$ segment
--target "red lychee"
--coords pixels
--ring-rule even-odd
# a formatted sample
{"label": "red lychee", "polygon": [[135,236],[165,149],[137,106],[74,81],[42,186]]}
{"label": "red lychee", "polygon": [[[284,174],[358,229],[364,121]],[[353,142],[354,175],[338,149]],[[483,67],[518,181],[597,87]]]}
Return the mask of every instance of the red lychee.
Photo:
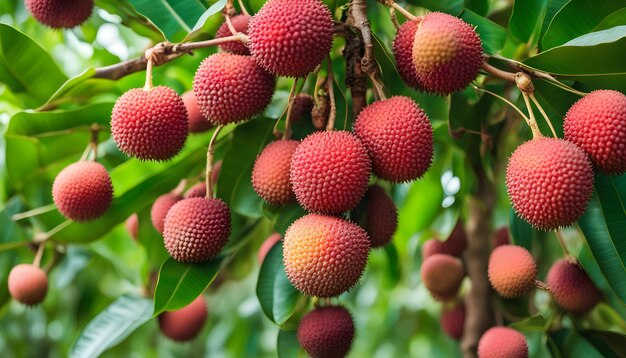
{"label": "red lychee", "polygon": [[327,306],[323,307],[318,307],[304,316],[300,322],[297,332],[298,341],[307,353],[313,358],[340,358],[345,357],[350,349],[355,332],[354,323],[350,314],[346,309],[340,306]]}
{"label": "red lychee", "polygon": [[274,205],[280,206],[289,204],[295,200],[295,196],[293,192],[290,180],[290,167],[292,156],[299,144],[297,140],[277,140],[267,145],[259,155],[254,164],[252,172],[252,185],[256,193],[268,203]]}
{"label": "red lychee", "polygon": [[168,193],[160,196],[155,200],[151,208],[151,220],[153,225],[157,232],[163,235],[164,225],[165,219],[168,212],[176,203],[183,199],[181,195],[174,193]]}
{"label": "red lychee", "polygon": [[521,333],[513,329],[505,327],[492,327],[484,333],[479,342],[478,347],[478,358],[528,358],[528,347],[526,339]]}
{"label": "red lychee", "polygon": [[93,10],[94,4],[94,0],[25,0],[25,6],[37,21],[52,28],[72,28],[81,24],[89,18]]}
{"label": "red lychee", "polygon": [[190,133],[195,133],[204,132],[212,128],[212,124],[207,120],[203,117],[199,109],[195,95],[192,91],[188,91],[181,95],[186,108],[188,116],[188,127]]}
{"label": "red lychee", "polygon": [[392,200],[387,194],[381,186],[373,185],[369,187],[363,200],[366,208],[366,219],[364,227],[369,235],[371,242],[371,247],[375,248],[384,246],[390,243],[397,228],[398,215],[396,206]]}
{"label": "red lychee", "polygon": [[138,215],[135,213],[130,216],[127,219],[125,223],[125,227],[126,229],[133,239],[137,240],[138,236],[139,222]]}
{"label": "red lychee", "polygon": [[417,90],[421,90],[421,85],[419,80],[417,77],[415,66],[413,62],[413,51],[415,35],[422,18],[418,18],[418,20],[404,22],[397,31],[393,44],[393,53],[396,60],[397,68],[399,74],[402,80],[410,87]]}
{"label": "red lychee", "polygon": [[7,280],[9,293],[13,298],[22,303],[30,306],[39,304],[45,299],[48,289],[48,283],[47,274],[40,268],[34,265],[28,264],[19,264],[11,269]]}
{"label": "red lychee", "polygon": [[494,239],[494,248],[497,247],[504,245],[508,245],[511,244],[509,229],[507,227],[503,227],[499,229],[495,232]]}
{"label": "red lychee", "polygon": [[488,276],[492,286],[502,297],[509,298],[519,297],[529,292],[534,287],[537,273],[537,266],[531,254],[523,247],[512,245],[503,245],[494,249],[489,258],[488,271]]}
{"label": "red lychee", "polygon": [[585,313],[594,307],[602,298],[602,293],[594,284],[579,264],[565,259],[561,259],[553,264],[548,274],[546,282],[553,297],[557,304],[566,310],[575,313]]}
{"label": "red lychee", "polygon": [[208,312],[204,297],[200,296],[183,308],[175,311],[164,312],[158,317],[160,330],[165,336],[175,341],[181,342],[188,341],[196,337],[201,330],[206,320]]}
{"label": "red lychee", "polygon": [[460,257],[467,248],[467,236],[461,221],[458,221],[449,237],[444,241],[440,241],[437,239],[431,239],[425,242],[422,248],[422,257],[424,260],[428,257],[436,253],[445,254],[457,257]]}
{"label": "red lychee", "polygon": [[314,99],[311,95],[302,93],[300,93],[295,97],[291,113],[289,119],[291,123],[297,122],[304,117],[311,118],[311,112],[313,109],[315,104]]}
{"label": "red lychee", "polygon": [[197,183],[186,191],[184,197],[185,198],[201,197],[205,197],[206,195],[206,185],[204,181]]}
{"label": "red lychee", "polygon": [[[222,50],[235,54],[240,55],[248,56],[250,53],[248,47],[240,42],[236,41],[229,42],[223,43],[219,45]],[[236,32],[246,34],[248,33],[248,26],[251,16],[243,14],[239,14],[230,18],[232,25]],[[219,28],[216,33],[216,38],[220,38],[227,37],[233,34],[225,21]]]}
{"label": "red lychee", "polygon": [[449,309],[444,309],[441,314],[440,321],[441,326],[443,331],[450,337],[455,340],[460,340],[463,334],[464,329],[465,315],[465,308],[463,303],[460,303]]}
{"label": "red lychee", "polygon": [[262,264],[265,258],[273,246],[277,243],[282,239],[281,235],[277,233],[274,233],[267,238],[260,247],[258,252],[257,257],[259,264]]}
{"label": "red lychee", "polygon": [[421,272],[422,280],[427,289],[429,290],[434,298],[441,301],[446,301],[455,298],[458,290],[460,287],[464,277],[464,270],[463,263],[458,258],[444,254],[435,254],[430,256],[422,263]]}

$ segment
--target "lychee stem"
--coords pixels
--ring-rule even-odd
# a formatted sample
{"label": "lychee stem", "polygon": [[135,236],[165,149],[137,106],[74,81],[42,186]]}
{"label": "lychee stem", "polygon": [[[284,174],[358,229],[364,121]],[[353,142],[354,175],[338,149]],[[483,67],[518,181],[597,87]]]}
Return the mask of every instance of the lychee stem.
{"label": "lychee stem", "polygon": [[29,245],[31,243],[28,241],[13,241],[15,242],[3,243],[5,244],[0,244],[0,252],[6,251],[18,248]]}
{"label": "lychee stem", "polygon": [[21,220],[23,219],[36,216],[45,213],[49,212],[55,209],[57,205],[53,204],[49,204],[49,205],[42,206],[37,208],[26,211],[21,213],[15,214],[10,218],[15,221]]}
{"label": "lychee stem", "polygon": [[565,243],[565,241],[560,232],[561,231],[557,229],[556,231],[555,229],[555,234],[565,255],[566,257],[570,258],[572,257],[569,252]]}
{"label": "lychee stem", "polygon": [[529,97],[527,93],[522,91],[522,95],[528,111],[529,115],[527,122],[533,134],[533,138],[539,138],[543,136],[538,127],[534,114],[532,107],[530,103]]}
{"label": "lychee stem", "polygon": [[516,110],[521,117],[522,117],[528,124],[529,120],[525,114],[515,105],[511,102],[505,98],[493,92],[478,87],[474,85],[472,85],[473,88],[478,91],[484,92],[490,94],[506,103],[515,110]]}
{"label": "lychee stem", "polygon": [[286,116],[285,124],[285,128],[282,139],[284,140],[290,138],[292,133],[290,127],[291,123],[290,119],[293,107],[295,101],[298,78],[294,78],[293,84],[289,95]]}
{"label": "lychee stem", "polygon": [[215,130],[211,138],[208,146],[207,155],[206,171],[205,175],[206,187],[206,198],[213,199],[213,186],[212,180],[213,162],[214,152],[215,148],[214,148],[217,137],[219,133],[223,127],[223,125],[219,125]]}
{"label": "lychee stem", "polygon": [[225,17],[225,21],[228,27],[231,32],[232,35],[237,35],[238,31],[235,29],[233,24],[232,23],[230,16],[227,14],[225,14],[224,17]]}
{"label": "lychee stem", "polygon": [[418,18],[412,14],[405,9],[401,6],[391,0],[384,0],[382,3],[387,6],[389,6],[398,11],[409,20],[414,20]]}
{"label": "lychee stem", "polygon": [[251,16],[250,15],[245,6],[242,0],[238,0],[238,3],[240,7],[241,12],[245,15],[247,16]]}
{"label": "lychee stem", "polygon": [[326,130],[330,131],[334,129],[335,122],[336,118],[336,105],[334,93],[334,79],[331,59],[329,54],[327,60],[327,79],[326,84],[330,102],[330,110]]}
{"label": "lychee stem", "polygon": [[382,85],[378,79],[373,75],[369,75],[371,81],[378,99],[379,100],[383,100],[387,98],[384,92]]}
{"label": "lychee stem", "polygon": [[554,137],[555,138],[559,138],[558,137],[555,130],[553,125],[550,120],[543,108],[535,96],[534,93],[529,93],[530,98],[538,109],[547,123]]}
{"label": "lychee stem", "polygon": [[45,241],[39,244],[33,263],[34,266],[39,267],[40,267],[42,258],[43,257],[43,253],[45,249]]}
{"label": "lychee stem", "polygon": [[[295,97],[295,93],[297,78],[295,78],[290,91],[287,101],[287,105],[278,117],[274,125],[273,130],[273,134],[277,139],[282,137],[284,139],[288,129],[290,112],[291,111],[292,101]],[[281,120],[287,113],[287,117],[285,127],[285,131],[286,132],[282,133],[278,130],[278,126]]]}
{"label": "lychee stem", "polygon": [[183,192],[187,183],[187,180],[185,179],[181,179],[177,186],[171,191],[171,193],[177,195],[181,195]]}
{"label": "lychee stem", "polygon": [[34,241],[40,242],[44,242],[68,226],[72,223],[72,221],[68,219],[45,233],[43,233]]}
{"label": "lychee stem", "polygon": [[92,151],[93,155],[91,160],[96,162],[98,155],[98,136],[100,128],[98,124],[93,124],[90,128],[91,132],[91,139],[90,144],[92,148]]}
{"label": "lychee stem", "polygon": [[535,280],[535,287],[537,287],[537,288],[545,291],[549,291],[549,289],[548,285],[544,282],[540,280]]}
{"label": "lychee stem", "polygon": [[396,30],[398,30],[400,27],[401,26],[398,21],[397,17],[395,13],[395,9],[394,8],[390,8],[389,11],[390,19]]}
{"label": "lychee stem", "polygon": [[152,73],[153,66],[152,53],[151,49],[150,49],[146,51],[147,62],[146,73],[146,79],[144,87],[144,90],[147,91],[151,90],[153,88]]}

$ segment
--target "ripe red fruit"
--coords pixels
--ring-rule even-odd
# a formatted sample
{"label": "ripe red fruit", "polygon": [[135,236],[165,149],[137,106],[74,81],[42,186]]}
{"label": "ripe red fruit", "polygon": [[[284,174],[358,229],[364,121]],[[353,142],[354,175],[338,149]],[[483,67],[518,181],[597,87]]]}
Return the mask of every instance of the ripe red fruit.
{"label": "ripe red fruit", "polygon": [[254,164],[252,172],[252,185],[256,193],[268,203],[272,205],[280,206],[289,204],[295,200],[295,196],[293,192],[290,180],[290,167],[292,156],[300,142],[294,140],[277,140],[267,145],[259,155]]}
{"label": "ripe red fruit", "polygon": [[584,152],[573,144],[565,140],[541,137],[529,141],[518,147],[512,155],[509,161],[506,174],[506,184],[509,197],[518,215],[536,228],[547,231],[572,224],[582,215],[591,196],[593,188],[593,172],[592,165]]}
{"label": "ripe red fruit", "polygon": [[186,191],[184,198],[203,197],[207,196],[206,195],[206,185],[204,181],[197,183]]}
{"label": "ripe red fruit", "polygon": [[314,99],[310,94],[299,93],[294,99],[294,101],[289,119],[291,123],[297,122],[304,117],[310,118],[313,109],[315,104]]}
{"label": "ripe red fruit", "polygon": [[467,236],[461,221],[458,221],[449,237],[444,241],[440,241],[436,239],[431,239],[425,242],[422,248],[422,258],[425,259],[430,256],[437,253],[460,257],[467,248]]}
{"label": "ripe red fruit", "polygon": [[251,54],[260,65],[270,72],[276,75],[290,77],[303,77],[314,70],[327,56],[331,48],[333,37],[333,21],[329,8],[320,0],[268,0],[257,14],[253,16],[249,23],[249,46]]}
{"label": "ripe red fruit", "polygon": [[164,231],[164,224],[166,216],[169,210],[178,202],[184,198],[178,194],[172,193],[168,193],[160,196],[156,199],[151,208],[151,220],[154,227],[161,235]]}
{"label": "ripe red fruit", "polygon": [[305,138],[296,149],[293,155],[291,163],[290,178],[296,198],[303,208],[308,211],[332,214],[337,214],[353,209],[358,203],[366,191],[370,173],[370,161],[366,149],[356,137],[347,131],[325,131],[314,133]]}
{"label": "ripe red fruit", "polygon": [[415,66],[413,62],[413,50],[415,34],[421,21],[421,18],[414,21],[407,21],[403,23],[397,31],[393,44],[393,53],[396,60],[397,68],[399,74],[402,80],[410,87],[417,90],[421,90],[422,86],[417,76]]}
{"label": "ripe red fruit", "polygon": [[230,211],[224,202],[219,199],[197,198],[191,198],[178,201],[169,211],[166,215],[163,235],[166,249],[175,260],[182,262],[200,262],[210,260],[218,254],[227,242],[231,232]]}
{"label": "ripe red fruit", "polygon": [[568,311],[576,313],[585,313],[594,307],[602,298],[602,293],[594,284],[579,264],[565,259],[561,259],[553,264],[548,274],[546,282],[553,297],[557,304]]}
{"label": "ripe red fruit", "polygon": [[204,132],[212,128],[212,124],[202,116],[199,109],[196,98],[193,91],[188,91],[181,95],[186,108],[188,116],[188,128],[190,133],[195,133]]}
{"label": "ripe red fruit", "polygon": [[430,166],[433,156],[433,129],[426,114],[412,99],[402,96],[396,96],[388,99],[376,101],[362,110],[354,124],[354,133],[362,142],[367,149],[371,159],[373,172],[379,177],[396,183],[414,180],[422,176]]}
{"label": "ripe red fruit", "polygon": [[422,263],[421,272],[422,280],[427,289],[429,290],[434,298],[441,301],[445,301],[455,298],[458,290],[464,278],[464,269],[461,260],[452,256],[444,254],[435,254],[430,256]]}
{"label": "ripe red fruit", "polygon": [[494,238],[494,248],[497,247],[504,245],[509,245],[511,242],[510,238],[509,229],[506,227],[502,227],[496,231]]}
{"label": "ripe red fruit", "polygon": [[257,257],[259,264],[262,264],[265,258],[273,246],[277,243],[282,239],[281,235],[277,233],[274,233],[267,238],[260,247],[258,252]]}
{"label": "ripe red fruit", "polygon": [[417,78],[421,84],[422,89],[428,92],[446,95],[456,91],[462,90],[470,84],[477,77],[483,61],[483,51],[481,41],[474,28],[460,19],[450,15],[438,12],[434,12],[417,19],[419,23],[415,35],[412,54]]}
{"label": "ripe red fruit", "polygon": [[606,174],[613,175],[623,174],[626,170],[626,95],[614,90],[599,90],[590,93],[575,103],[566,114],[564,121],[564,129],[565,139],[572,142],[588,153],[596,169]]}
{"label": "ripe red fruit", "polygon": [[304,316],[300,322],[297,332],[297,337],[300,344],[311,358],[322,358],[345,357],[350,349],[355,332],[354,323],[350,314],[346,309],[340,306],[326,306],[324,307],[318,307]]}
{"label": "ripe red fruit", "polygon": [[54,202],[59,211],[67,218],[76,221],[87,221],[99,218],[104,214],[111,205],[113,194],[113,188],[110,175],[102,165],[96,162],[86,161],[81,161],[69,165],[60,172],[56,177],[53,184],[52,193]]}
{"label": "ripe red fruit", "polygon": [[111,130],[113,138],[119,149],[127,155],[144,160],[167,160],[179,153],[185,143],[188,133],[187,112],[183,100],[170,87],[160,86],[148,90],[142,89],[130,89],[117,100],[113,109],[111,120]]}
{"label": "ripe red fruit", "polygon": [[463,334],[465,318],[465,309],[464,304],[460,303],[451,308],[443,310],[440,319],[440,323],[443,331],[450,337],[456,340],[460,340]]}
{"label": "ripe red fruit", "polygon": [[40,268],[34,265],[28,264],[19,264],[14,267],[11,270],[8,277],[8,288],[9,292],[13,298],[22,303],[30,306],[39,304],[45,299],[48,289],[48,283],[47,274]]}
{"label": "ripe red fruit", "polygon": [[161,313],[158,318],[161,331],[165,336],[175,341],[181,342],[188,341],[196,337],[201,330],[206,320],[208,313],[207,307],[203,297],[201,295],[188,305],[178,310]]}
{"label": "ripe red fruit", "polygon": [[489,258],[488,271],[488,276],[492,286],[502,297],[509,298],[519,297],[529,292],[534,287],[537,271],[537,266],[531,254],[523,247],[512,245],[503,245],[494,249]]}
{"label": "ripe red fruit", "polygon": [[[231,41],[219,45],[222,50],[235,54],[240,55],[248,56],[250,53],[248,47],[242,43],[237,41]],[[239,14],[230,18],[232,24],[234,29],[239,33],[248,34],[248,26],[251,16],[243,14]],[[233,34],[225,21],[219,28],[216,33],[216,38],[228,37]]]}
{"label": "ripe red fruit", "polygon": [[513,329],[505,327],[492,327],[484,333],[479,342],[478,349],[478,358],[500,358],[504,357],[511,358],[528,358],[528,348],[526,338],[519,332]]}
{"label": "ripe red fruit", "polygon": [[306,295],[320,297],[335,297],[345,292],[355,285],[361,276],[367,262],[370,246],[370,242],[366,232],[356,224],[337,217],[326,216],[317,214],[308,214],[294,222],[288,229],[284,237],[283,250],[283,259],[287,275],[293,286]]}
{"label": "ripe red fruit", "polygon": [[139,222],[138,215],[135,213],[130,216],[127,219],[125,223],[125,227],[126,229],[133,239],[137,240],[138,236],[138,230]]}
{"label": "ripe red fruit", "polygon": [[265,71],[249,56],[242,56],[229,53],[217,53],[206,58],[199,67],[194,78],[193,88],[201,112],[212,124],[219,125],[244,121],[262,112],[271,100],[275,85],[275,77]]}
{"label": "ripe red fruit", "polygon": [[93,0],[25,0],[25,6],[37,21],[52,28],[72,28],[81,24],[89,18],[93,10],[94,4]]}
{"label": "ripe red fruit", "polygon": [[397,214],[397,209],[393,201],[381,187],[377,185],[373,185],[369,187],[363,200],[365,204],[366,214],[366,219],[364,227],[370,238],[372,248],[382,247],[390,243],[397,228],[398,215]]}

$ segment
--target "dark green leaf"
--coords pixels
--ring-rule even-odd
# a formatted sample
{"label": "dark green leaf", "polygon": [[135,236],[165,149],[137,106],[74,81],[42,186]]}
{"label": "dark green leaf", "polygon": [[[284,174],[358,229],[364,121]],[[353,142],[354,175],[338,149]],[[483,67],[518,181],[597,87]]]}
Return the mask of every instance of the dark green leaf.
{"label": "dark green leaf", "polygon": [[529,250],[531,249],[533,240],[535,236],[535,231],[530,224],[525,221],[519,217],[512,207],[510,210],[509,222],[511,239],[513,244],[524,247]]}
{"label": "dark green leaf", "polygon": [[526,319],[509,324],[509,327],[522,331],[526,332],[539,331],[545,331],[547,327],[546,326],[547,320],[541,315],[535,315],[537,316],[530,317]]}
{"label": "dark green leaf", "polygon": [[439,11],[448,13],[456,16],[456,15],[460,14],[463,9],[464,5],[464,0],[418,0],[416,5],[427,8],[433,11]]}
{"label": "dark green leaf", "polygon": [[96,0],[96,6],[112,14],[119,16],[122,20],[122,24],[128,27],[138,34],[148,38],[156,42],[164,40],[165,38],[164,34],[155,26],[156,25],[144,16],[138,13],[136,9],[126,0]]}
{"label": "dark green leaf", "polygon": [[[219,0],[211,5],[202,15],[197,21],[192,30],[188,34],[185,38],[185,41],[191,40],[206,30],[207,21],[214,15],[219,14],[226,4],[228,0]],[[219,19],[221,23],[221,15]]]}
{"label": "dark green leaf", "polygon": [[206,9],[202,3],[198,0],[129,0],[138,12],[142,14],[152,21],[165,35],[167,39],[174,41],[178,41],[185,37],[186,34],[192,31],[192,29],[198,21]]}
{"label": "dark green leaf", "polygon": [[581,335],[597,349],[603,353],[605,357],[616,355],[621,358],[626,357],[626,352],[624,349],[626,346],[626,335],[618,332],[594,330],[586,330],[581,332]]}
{"label": "dark green leaf", "polygon": [[276,207],[265,204],[263,213],[265,217],[272,222],[274,230],[283,235],[284,235],[287,229],[294,221],[308,213],[297,204],[293,204],[288,206],[280,207]]}
{"label": "dark green leaf", "polygon": [[626,25],[626,8],[621,8],[623,9],[618,10],[604,18],[593,30],[593,32],[608,29],[615,26]]}
{"label": "dark green leaf", "polygon": [[515,1],[509,23],[509,29],[512,36],[518,40],[525,43],[533,43],[537,41],[541,23],[545,14],[548,3],[548,0],[527,0],[525,1]]}
{"label": "dark green leaf", "polygon": [[285,330],[281,329],[278,334],[277,341],[277,349],[279,358],[297,358],[301,349],[297,337],[297,330]]}
{"label": "dark green leaf", "polygon": [[503,48],[508,35],[506,29],[492,21],[473,12],[471,10],[465,9],[460,17],[468,23],[476,26],[476,30],[482,41],[484,50],[491,53],[497,53]]}

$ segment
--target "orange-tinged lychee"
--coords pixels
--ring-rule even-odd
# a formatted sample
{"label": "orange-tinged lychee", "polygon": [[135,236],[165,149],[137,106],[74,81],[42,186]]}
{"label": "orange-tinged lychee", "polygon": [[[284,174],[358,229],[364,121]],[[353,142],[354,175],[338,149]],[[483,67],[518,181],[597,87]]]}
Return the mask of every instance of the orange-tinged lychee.
{"label": "orange-tinged lychee", "polygon": [[28,264],[19,264],[14,267],[11,270],[8,277],[8,289],[11,297],[22,303],[30,306],[39,304],[45,299],[48,289],[48,281],[47,274],[40,268],[34,265]]}
{"label": "orange-tinged lychee", "polygon": [[164,312],[158,316],[160,331],[167,337],[175,341],[181,342],[188,341],[196,337],[201,330],[206,320],[208,312],[204,297],[200,296],[188,305],[179,310]]}
{"label": "orange-tinged lychee", "polygon": [[[235,54],[240,55],[248,56],[250,53],[248,47],[238,41],[229,42],[223,43],[219,45],[222,50]],[[248,34],[248,26],[251,16],[243,14],[239,14],[230,18],[232,24],[235,31],[239,33]],[[218,38],[227,37],[233,34],[225,21],[218,29],[215,37]]]}
{"label": "orange-tinged lychee", "polygon": [[304,316],[300,322],[297,332],[298,341],[311,358],[340,358],[345,357],[350,349],[355,332],[354,323],[350,314],[346,309],[340,306],[326,306],[322,307],[318,307]]}
{"label": "orange-tinged lychee", "polygon": [[151,220],[154,227],[160,234],[163,234],[165,218],[170,208],[178,202],[184,198],[176,193],[168,193],[160,196],[155,200],[151,208]]}
{"label": "orange-tinged lychee", "polygon": [[252,185],[256,193],[268,203],[272,205],[283,206],[295,201],[295,196],[293,192],[290,180],[290,168],[292,156],[299,144],[297,140],[278,140],[267,145],[259,155],[254,164],[252,172]]}
{"label": "orange-tinged lychee", "polygon": [[413,62],[413,51],[415,35],[422,18],[418,18],[418,20],[404,22],[397,31],[392,50],[396,61],[398,73],[403,81],[412,88],[418,90],[422,87],[418,78],[417,77],[415,66]]}
{"label": "orange-tinged lychee", "polygon": [[72,28],[81,24],[89,18],[93,10],[94,4],[94,0],[25,0],[25,6],[37,21],[52,28]]}
{"label": "orange-tinged lychee", "polygon": [[463,264],[460,259],[446,254],[433,254],[426,259],[422,264],[421,271],[422,281],[435,299],[443,301],[449,300],[455,298],[458,290],[464,278],[464,269]]}
{"label": "orange-tinged lychee", "polygon": [[512,245],[503,245],[494,249],[489,258],[488,271],[488,276],[492,286],[502,297],[509,298],[519,297],[527,293],[534,287],[537,273],[537,266],[531,254],[523,247]]}
{"label": "orange-tinged lychee", "polygon": [[521,333],[513,329],[506,327],[492,327],[484,333],[479,342],[478,347],[478,358],[528,358],[528,347],[526,339]]}
{"label": "orange-tinged lychee", "polygon": [[602,298],[602,293],[594,284],[589,277],[578,263],[565,259],[561,259],[553,264],[548,274],[546,282],[553,297],[557,304],[566,310],[575,313],[585,313],[594,307]]}
{"label": "orange-tinged lychee", "polygon": [[188,117],[188,127],[190,133],[195,133],[204,132],[212,128],[212,124],[207,120],[203,117],[198,106],[197,101],[195,95],[192,91],[187,91],[181,96],[185,105],[187,111]]}
{"label": "orange-tinged lychee", "polygon": [[279,242],[282,238],[281,234],[275,233],[274,233],[267,238],[260,247],[258,252],[257,257],[259,264],[262,264],[265,258],[274,245]]}
{"label": "orange-tinged lychee", "polygon": [[448,336],[456,340],[460,340],[463,334],[464,329],[465,315],[465,308],[463,303],[458,303],[454,307],[445,309],[441,312],[440,322],[442,329]]}
{"label": "orange-tinged lychee", "polygon": [[382,247],[390,243],[397,228],[398,215],[396,206],[390,197],[386,193],[383,188],[377,185],[373,185],[369,187],[363,200],[365,207],[366,220],[364,226],[370,238],[372,248]]}

